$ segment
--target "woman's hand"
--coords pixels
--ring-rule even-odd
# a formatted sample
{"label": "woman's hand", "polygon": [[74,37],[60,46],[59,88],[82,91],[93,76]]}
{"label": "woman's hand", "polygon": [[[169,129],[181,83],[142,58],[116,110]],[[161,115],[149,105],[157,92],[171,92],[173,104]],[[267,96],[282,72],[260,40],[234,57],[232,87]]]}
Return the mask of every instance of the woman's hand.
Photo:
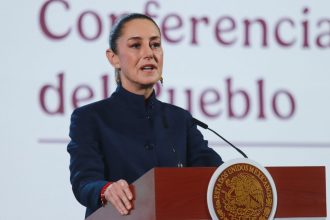
{"label": "woman's hand", "polygon": [[127,215],[132,208],[132,204],[131,201],[133,198],[133,196],[128,184],[126,181],[121,179],[116,182],[113,182],[105,191],[104,195],[107,201],[111,203],[118,211],[119,213],[123,215]]}

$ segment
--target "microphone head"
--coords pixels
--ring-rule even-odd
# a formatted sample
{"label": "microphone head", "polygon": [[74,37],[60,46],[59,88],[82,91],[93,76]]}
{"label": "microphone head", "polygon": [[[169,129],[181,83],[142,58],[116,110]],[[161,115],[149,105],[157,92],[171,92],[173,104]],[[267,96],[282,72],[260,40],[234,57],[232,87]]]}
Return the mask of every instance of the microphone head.
{"label": "microphone head", "polygon": [[192,118],[193,123],[205,129],[208,129],[208,125],[202,122],[195,118]]}

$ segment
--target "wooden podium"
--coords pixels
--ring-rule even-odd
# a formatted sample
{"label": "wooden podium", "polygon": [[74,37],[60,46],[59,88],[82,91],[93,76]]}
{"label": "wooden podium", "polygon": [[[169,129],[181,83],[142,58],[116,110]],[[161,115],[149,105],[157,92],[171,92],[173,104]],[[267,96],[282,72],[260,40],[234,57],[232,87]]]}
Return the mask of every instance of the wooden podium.
{"label": "wooden podium", "polygon": [[[122,216],[110,205],[99,209],[86,219],[90,220],[110,220],[114,219],[141,220],[185,220],[190,219],[199,220],[211,219],[207,206],[207,189],[209,181],[216,168],[155,168],[148,172],[132,184],[133,193],[135,198],[133,202],[134,209],[126,216]],[[327,215],[326,210],[326,190],[325,167],[268,167],[267,169],[273,177],[277,189],[278,201],[275,218],[312,218],[325,219]]]}

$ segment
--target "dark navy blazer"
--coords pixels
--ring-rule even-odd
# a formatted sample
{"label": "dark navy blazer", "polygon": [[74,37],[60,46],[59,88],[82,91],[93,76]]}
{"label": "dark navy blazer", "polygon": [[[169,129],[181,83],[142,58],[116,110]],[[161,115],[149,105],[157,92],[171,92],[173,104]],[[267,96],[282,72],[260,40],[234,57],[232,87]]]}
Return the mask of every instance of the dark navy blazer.
{"label": "dark navy blazer", "polygon": [[130,93],[119,85],[117,90],[107,99],[78,108],[72,113],[70,131],[71,140],[67,148],[70,155],[70,178],[74,194],[78,201],[87,208],[86,217],[96,210],[101,206],[100,199],[100,192],[103,186],[109,181],[116,181],[123,178],[130,184],[149,170],[155,167],[177,167],[179,163],[185,166],[219,166],[222,162],[220,156],[208,146],[202,135],[192,121],[192,117],[189,112],[173,105],[163,103],[157,100],[154,93],[146,101],[143,96]]}

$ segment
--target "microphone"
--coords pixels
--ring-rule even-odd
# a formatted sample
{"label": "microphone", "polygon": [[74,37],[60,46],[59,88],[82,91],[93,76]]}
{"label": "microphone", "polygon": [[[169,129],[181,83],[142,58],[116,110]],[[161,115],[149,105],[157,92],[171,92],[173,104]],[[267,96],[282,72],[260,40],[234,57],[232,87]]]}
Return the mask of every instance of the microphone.
{"label": "microphone", "polygon": [[241,150],[234,145],[219,134],[215,131],[208,127],[208,125],[202,122],[195,118],[192,118],[193,123],[205,129],[207,129],[214,133],[215,134],[228,144],[232,147],[242,155],[246,158],[248,158],[246,154]]}

